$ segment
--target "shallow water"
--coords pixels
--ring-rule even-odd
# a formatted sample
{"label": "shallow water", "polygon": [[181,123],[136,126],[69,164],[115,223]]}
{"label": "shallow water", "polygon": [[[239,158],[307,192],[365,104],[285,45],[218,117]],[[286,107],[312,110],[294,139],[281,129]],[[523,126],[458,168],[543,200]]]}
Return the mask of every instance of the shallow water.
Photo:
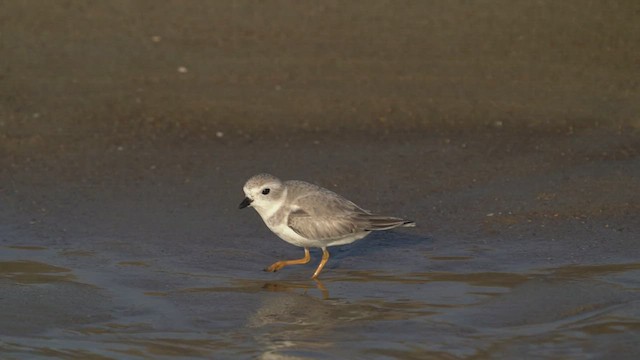
{"label": "shallow water", "polygon": [[[531,268],[525,271],[488,271],[476,263],[477,255],[467,250],[451,256],[434,249],[434,239],[417,237],[406,231],[378,235],[336,250],[320,280],[309,280],[315,264],[292,266],[274,274],[261,272],[253,256],[239,247],[222,258],[211,252],[209,262],[184,264],[184,258],[129,255],[125,244],[116,256],[93,249],[89,238],[72,251],[40,246],[4,245],[0,257],[0,279],[2,283],[2,339],[0,349],[5,355],[34,358],[212,357],[307,358],[343,357],[411,358],[512,357],[569,357],[627,355],[627,351],[637,351],[635,340],[640,329],[640,262]],[[260,239],[237,239],[249,243]]]}

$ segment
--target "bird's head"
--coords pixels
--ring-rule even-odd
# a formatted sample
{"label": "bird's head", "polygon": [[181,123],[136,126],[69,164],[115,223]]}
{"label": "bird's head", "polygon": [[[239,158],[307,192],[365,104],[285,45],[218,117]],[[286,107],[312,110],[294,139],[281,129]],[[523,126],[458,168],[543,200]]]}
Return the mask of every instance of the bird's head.
{"label": "bird's head", "polygon": [[268,174],[260,174],[252,177],[246,182],[243,188],[245,199],[240,203],[239,208],[254,207],[261,215],[271,213],[275,211],[280,206],[285,195],[285,188],[283,182],[275,176]]}

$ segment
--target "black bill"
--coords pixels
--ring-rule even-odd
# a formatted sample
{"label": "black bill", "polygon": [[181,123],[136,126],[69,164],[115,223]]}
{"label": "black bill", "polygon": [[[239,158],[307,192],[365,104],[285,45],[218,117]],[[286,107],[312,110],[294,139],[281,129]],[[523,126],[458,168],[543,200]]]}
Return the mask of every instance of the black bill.
{"label": "black bill", "polygon": [[251,204],[252,202],[252,200],[247,197],[239,204],[239,209],[241,209],[245,208]]}

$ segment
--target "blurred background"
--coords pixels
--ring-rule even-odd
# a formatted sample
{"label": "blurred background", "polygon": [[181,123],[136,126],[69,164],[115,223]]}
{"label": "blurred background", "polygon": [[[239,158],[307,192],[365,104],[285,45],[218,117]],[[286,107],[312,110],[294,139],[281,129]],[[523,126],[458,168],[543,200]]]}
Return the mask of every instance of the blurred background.
{"label": "blurred background", "polygon": [[346,129],[361,131],[424,129],[440,126],[463,128],[500,124],[513,127],[639,126],[640,100],[640,5],[635,1],[432,1],[326,1],[320,2],[274,1],[113,1],[96,3],[87,1],[6,1],[0,4],[1,36],[0,85],[3,143],[6,151],[22,151],[11,145],[24,136],[33,136],[31,146],[51,151],[51,141],[60,134],[82,138],[101,136],[139,136],[138,142],[155,137],[215,137],[216,131],[249,132]]}

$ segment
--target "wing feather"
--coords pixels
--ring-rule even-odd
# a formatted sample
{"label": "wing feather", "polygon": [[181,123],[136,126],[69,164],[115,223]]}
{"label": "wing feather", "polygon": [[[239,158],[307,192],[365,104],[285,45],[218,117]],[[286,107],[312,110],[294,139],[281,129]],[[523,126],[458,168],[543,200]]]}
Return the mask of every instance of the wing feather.
{"label": "wing feather", "polygon": [[306,238],[320,240],[338,239],[353,234],[365,231],[368,224],[364,216],[368,213],[351,202],[332,193],[314,193],[295,200],[296,209],[289,214],[288,225],[294,232]]}

